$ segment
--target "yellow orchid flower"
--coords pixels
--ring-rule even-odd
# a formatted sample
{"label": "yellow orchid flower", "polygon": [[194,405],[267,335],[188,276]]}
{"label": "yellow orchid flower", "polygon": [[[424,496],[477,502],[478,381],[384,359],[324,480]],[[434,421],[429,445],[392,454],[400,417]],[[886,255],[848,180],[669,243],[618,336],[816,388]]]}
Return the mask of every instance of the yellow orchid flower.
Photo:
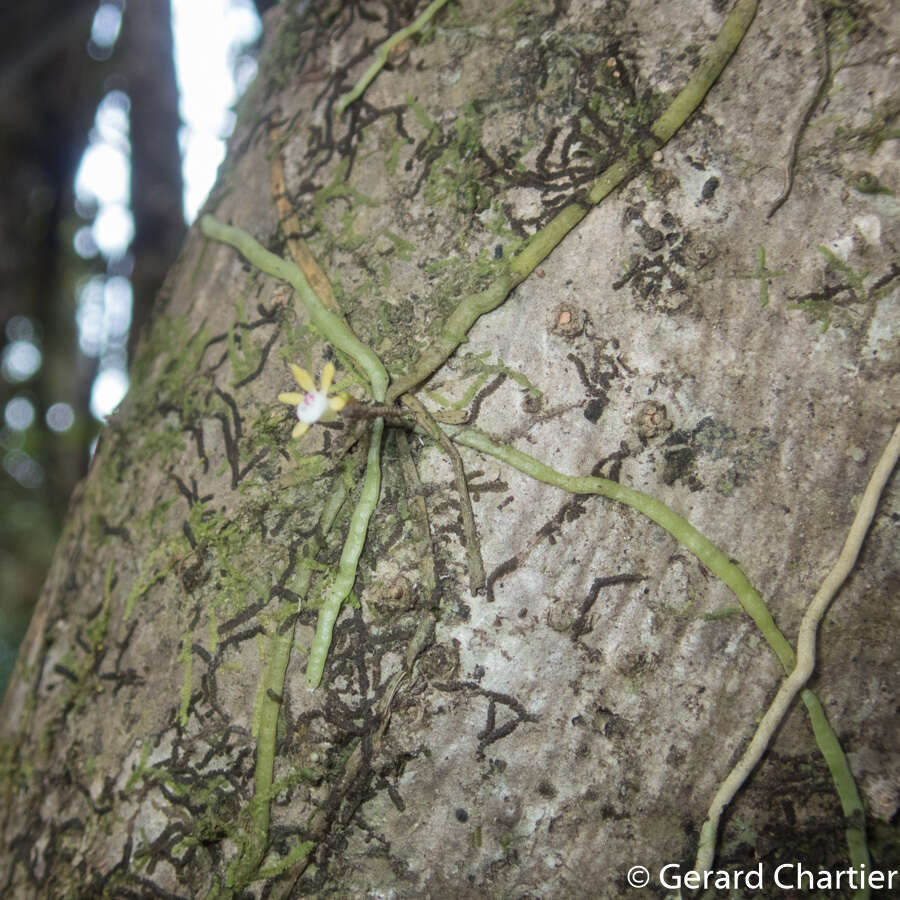
{"label": "yellow orchid flower", "polygon": [[323,368],[318,389],[311,375],[305,370],[294,364],[289,365],[297,383],[304,393],[286,392],[278,394],[278,400],[295,407],[299,422],[293,427],[292,438],[299,439],[304,435],[311,425],[330,412],[337,412],[345,406],[348,398],[346,394],[339,394],[328,397],[335,373],[335,366],[329,361]]}

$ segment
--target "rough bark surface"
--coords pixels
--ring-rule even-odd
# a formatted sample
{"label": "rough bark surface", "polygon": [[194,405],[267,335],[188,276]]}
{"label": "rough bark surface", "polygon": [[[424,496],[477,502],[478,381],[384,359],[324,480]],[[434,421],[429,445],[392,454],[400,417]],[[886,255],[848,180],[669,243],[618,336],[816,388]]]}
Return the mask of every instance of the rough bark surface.
{"label": "rough bark surface", "polygon": [[[630,865],[656,871],[669,862],[689,868],[708,803],[777,687],[782,669],[730,593],[657,525],[598,497],[568,495],[463,448],[487,584],[473,596],[453,470],[441,446],[387,428],[380,504],[370,529],[354,595],[339,617],[321,688],[306,690],[303,673],[320,597],[337,562],[367,444],[326,423],[291,442],[292,414],[275,397],[292,388],[287,361],[317,372],[332,351],[310,328],[288,289],[193,230],[163,294],[159,318],[135,365],[132,392],[109,424],[67,527],[3,707],[3,805],[0,883],[4,896],[136,896],[627,897]],[[789,638],[841,545],[858,497],[897,419],[898,199],[856,176],[865,170],[896,191],[897,15],[889,3],[823,5],[833,74],[800,142],[792,193],[775,215],[765,216],[782,189],[792,136],[818,83],[822,50],[814,4],[766,4],[703,106],[646,170],[593,211],[504,305],[480,320],[466,342],[418,396],[433,410],[453,405],[481,429],[567,473],[601,473],[651,493],[683,515],[742,566]],[[396,374],[409,368],[458,299],[633,142],[686,80],[725,16],[716,2],[451,2],[338,119],[333,106],[369,64],[374,46],[414,18],[413,4],[347,3],[298,16],[271,10],[262,72],[245,106],[210,211],[287,256],[272,196],[272,154],[281,156],[291,206],[351,325]],[[898,868],[894,818],[900,798],[896,633],[898,489],[893,480],[859,562],[823,626],[815,684],[866,799],[873,865]],[[717,866],[736,869],[790,862],[833,869],[847,867],[841,809],[801,707],[794,711],[725,822]],[[306,555],[324,507],[342,486],[349,494],[313,563]],[[274,753],[273,786],[261,792],[257,758],[267,740]],[[398,682],[411,644],[421,647],[409,676]],[[296,616],[299,592],[312,571],[312,587]]]}

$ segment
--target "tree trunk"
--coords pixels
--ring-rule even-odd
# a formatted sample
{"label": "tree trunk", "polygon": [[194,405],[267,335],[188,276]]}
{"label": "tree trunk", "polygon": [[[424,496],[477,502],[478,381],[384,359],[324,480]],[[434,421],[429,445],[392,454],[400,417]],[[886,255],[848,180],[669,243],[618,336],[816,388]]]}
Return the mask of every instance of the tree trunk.
{"label": "tree trunk", "polygon": [[[284,283],[194,228],[163,292],[158,317],[134,364],[131,393],[105,430],[92,470],[74,504],[3,708],[4,805],[0,878],[4,897],[161,896],[630,897],[629,868],[647,866],[656,896],[691,867],[710,798],[750,739],[785,671],[733,594],[687,547],[634,509],[585,492],[567,493],[470,447],[461,448],[478,540],[473,541],[450,451],[408,413],[386,419],[380,490],[351,595],[341,608],[319,687],[308,690],[304,673],[320,607],[342,577],[378,432],[365,377]],[[766,4],[698,113],[623,186],[589,214],[499,307],[485,314],[416,396],[442,422],[467,417],[469,444],[483,433],[567,474],[604,476],[665,502],[743,568],[792,644],[804,609],[836,557],[897,413],[897,232],[896,159],[897,74],[889,70],[890,3],[846,6]],[[640,162],[662,113],[713,43],[726,15],[710,3],[453,2],[390,54],[390,63],[340,116],[336,104],[372,62],[377,44],[415,19],[414,3],[280,6],[267,13],[265,56],[208,210],[288,259],[307,242],[353,331],[385,364],[396,383],[432,350],[463,338],[442,327],[463,299],[493,286],[533,251],[525,239],[589,198],[598,175],[617,159]],[[885,494],[857,567],[821,628],[815,687],[866,800],[873,868],[897,868],[899,840],[889,823],[900,801],[895,633],[897,484]],[[849,866],[842,810],[803,706],[796,707],[724,820],[715,867],[733,873],[764,865],[763,895],[782,895],[773,871],[782,862],[835,871]],[[297,419],[277,394],[295,390],[288,362],[317,375],[331,358],[353,414],[290,438]],[[771,217],[797,135],[791,194]]]}

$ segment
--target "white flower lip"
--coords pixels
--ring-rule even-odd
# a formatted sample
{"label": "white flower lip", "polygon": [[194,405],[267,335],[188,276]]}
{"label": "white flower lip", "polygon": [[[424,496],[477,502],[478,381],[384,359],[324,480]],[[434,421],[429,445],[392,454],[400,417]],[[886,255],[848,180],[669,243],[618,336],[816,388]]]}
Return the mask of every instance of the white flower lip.
{"label": "white flower lip", "polygon": [[296,406],[296,411],[297,417],[301,423],[311,424],[315,423],[329,407],[327,398],[324,393],[316,392],[307,392],[302,403]]}

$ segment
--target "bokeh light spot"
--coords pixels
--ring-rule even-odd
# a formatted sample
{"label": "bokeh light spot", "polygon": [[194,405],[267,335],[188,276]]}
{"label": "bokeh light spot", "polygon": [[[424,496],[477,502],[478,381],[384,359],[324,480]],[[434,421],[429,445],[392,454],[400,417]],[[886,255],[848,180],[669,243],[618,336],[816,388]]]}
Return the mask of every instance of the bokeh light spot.
{"label": "bokeh light spot", "polygon": [[93,384],[90,403],[91,412],[97,419],[104,420],[118,405],[126,394],[129,383],[128,376],[123,370],[115,368],[101,370]]}
{"label": "bokeh light spot", "polygon": [[26,381],[34,375],[40,368],[42,361],[42,355],[40,350],[32,341],[22,340],[14,340],[3,349],[0,359],[0,368],[6,380],[15,383]]}
{"label": "bokeh light spot", "polygon": [[17,448],[6,453],[3,460],[4,469],[23,487],[30,489],[40,487],[44,480],[44,472],[40,464],[26,453]]}
{"label": "bokeh light spot", "polygon": [[34,324],[31,319],[23,315],[14,315],[8,321],[5,328],[7,338],[11,341],[27,341],[34,342],[36,338]]}
{"label": "bokeh light spot", "polygon": [[35,410],[31,401],[25,397],[21,396],[17,396],[8,401],[4,410],[4,417],[7,424],[10,428],[19,431],[23,431],[31,425],[35,417]]}
{"label": "bokeh light spot", "polygon": [[75,416],[72,406],[64,402],[58,402],[51,405],[46,412],[45,416],[45,420],[49,428],[55,432],[60,433],[67,431],[74,424]]}

